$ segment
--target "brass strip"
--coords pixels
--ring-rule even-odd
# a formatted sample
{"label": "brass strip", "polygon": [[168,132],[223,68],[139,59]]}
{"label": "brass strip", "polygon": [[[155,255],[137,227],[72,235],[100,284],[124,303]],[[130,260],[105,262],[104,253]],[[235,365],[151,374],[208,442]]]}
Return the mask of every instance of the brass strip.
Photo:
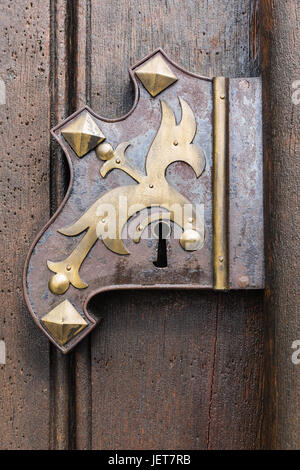
{"label": "brass strip", "polygon": [[227,104],[228,100],[226,82],[225,77],[214,77],[213,82],[214,106],[213,112],[214,126],[213,182],[213,223],[214,227],[213,242],[213,260],[214,282],[214,289],[219,290],[225,290],[229,288],[228,281],[228,253],[227,230]]}

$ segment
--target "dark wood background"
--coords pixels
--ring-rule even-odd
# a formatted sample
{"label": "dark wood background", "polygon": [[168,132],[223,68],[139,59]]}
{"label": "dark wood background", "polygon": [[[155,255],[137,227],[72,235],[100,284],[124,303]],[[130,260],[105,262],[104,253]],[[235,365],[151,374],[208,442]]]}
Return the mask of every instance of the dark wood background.
{"label": "dark wood background", "polygon": [[[0,160],[1,214],[1,298],[0,337],[7,345],[7,364],[0,366],[0,449],[229,449],[296,448],[300,446],[299,370],[291,362],[291,343],[300,337],[298,313],[299,197],[299,113],[291,99],[291,82],[299,78],[299,1],[256,0],[73,0],[1,0],[0,77],[7,86],[7,105],[0,105],[0,130],[2,149]],[[68,176],[62,152],[50,138],[49,129],[87,102],[100,115],[117,117],[127,112],[133,103],[133,91],[126,69],[158,46],[162,47],[173,60],[193,72],[209,75],[248,76],[259,75],[261,65],[264,78],[267,288],[265,292],[232,292],[228,294],[209,292],[123,292],[103,295],[93,301],[93,312],[104,317],[101,326],[69,356],[64,357],[52,347],[34,325],[24,304],[21,286],[22,271],[26,254],[35,235],[58,206],[66,189]]]}

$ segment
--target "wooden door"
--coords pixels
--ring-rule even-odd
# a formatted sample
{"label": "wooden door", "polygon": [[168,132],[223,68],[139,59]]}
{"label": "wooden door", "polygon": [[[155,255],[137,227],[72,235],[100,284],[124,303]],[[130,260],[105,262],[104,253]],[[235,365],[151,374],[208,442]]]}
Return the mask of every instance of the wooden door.
{"label": "wooden door", "polygon": [[[75,0],[2,0],[0,78],[5,87],[5,102],[0,102],[1,159],[1,296],[0,339],[5,346],[6,356],[0,368],[0,449],[222,449],[295,448],[300,445],[299,408],[299,374],[290,359],[291,344],[300,332],[297,309],[299,294],[296,257],[299,252],[298,162],[299,140],[299,114],[290,97],[292,80],[296,80],[299,61],[297,2],[262,1],[248,0],[184,0]],[[264,90],[266,161],[266,236],[267,291],[221,293],[188,291],[122,292],[102,295],[93,301],[93,312],[102,316],[102,324],[70,356],[62,356],[36,328],[24,304],[21,285],[22,271],[26,254],[35,235],[59,205],[68,185],[68,172],[61,150],[50,138],[49,129],[87,102],[99,114],[115,118],[129,111],[133,102],[133,91],[126,69],[158,46],[162,47],[172,59],[190,71],[210,76],[223,75],[234,77],[259,75],[261,65],[265,80]]]}

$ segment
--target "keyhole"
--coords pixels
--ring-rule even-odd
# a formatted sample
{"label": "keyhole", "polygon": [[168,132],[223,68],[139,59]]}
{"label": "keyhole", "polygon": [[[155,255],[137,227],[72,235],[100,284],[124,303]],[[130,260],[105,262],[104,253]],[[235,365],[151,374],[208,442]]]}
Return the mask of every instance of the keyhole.
{"label": "keyhole", "polygon": [[167,238],[170,234],[170,226],[166,223],[162,222],[158,222],[155,226],[153,231],[156,238],[158,238],[157,260],[152,263],[156,266],[156,267],[161,268],[167,267],[168,264],[167,259],[167,245],[166,240]]}

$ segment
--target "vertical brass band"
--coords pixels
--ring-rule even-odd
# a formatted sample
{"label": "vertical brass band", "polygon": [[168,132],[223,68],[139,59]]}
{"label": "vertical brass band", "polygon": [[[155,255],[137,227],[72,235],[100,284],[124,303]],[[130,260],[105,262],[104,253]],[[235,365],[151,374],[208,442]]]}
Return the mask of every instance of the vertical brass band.
{"label": "vertical brass band", "polygon": [[214,289],[219,290],[225,290],[229,288],[228,281],[228,261],[227,220],[227,139],[227,107],[228,103],[227,88],[227,80],[223,77],[215,77],[213,81],[213,86],[214,106],[213,110],[214,126],[214,142],[213,165],[213,224],[214,228],[213,237],[213,260],[214,282]]}

